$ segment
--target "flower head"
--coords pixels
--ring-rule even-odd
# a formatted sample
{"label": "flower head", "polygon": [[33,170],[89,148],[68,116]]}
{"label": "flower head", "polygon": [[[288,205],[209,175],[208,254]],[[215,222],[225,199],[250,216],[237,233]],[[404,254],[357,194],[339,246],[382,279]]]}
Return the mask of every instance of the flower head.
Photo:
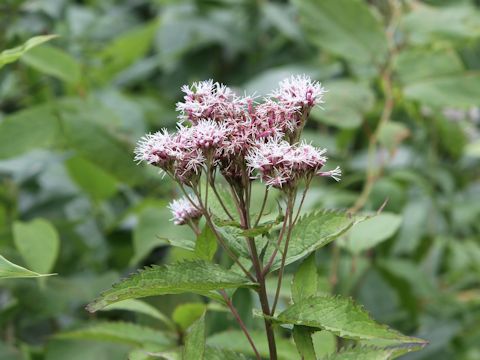
{"label": "flower head", "polygon": [[191,134],[191,141],[199,148],[204,150],[213,149],[217,149],[223,146],[225,142],[225,138],[227,133],[227,129],[224,123],[218,123],[212,120],[201,120],[195,125],[190,128]]}
{"label": "flower head", "polygon": [[307,107],[311,107],[323,103],[323,97],[325,90],[318,81],[313,81],[305,75],[297,75],[283,80],[279,84],[279,89],[275,90],[272,94],[273,97],[279,100],[279,102],[292,106]]}
{"label": "flower head", "polygon": [[200,218],[202,214],[200,210],[196,204],[195,206],[185,197],[173,201],[169,204],[168,208],[171,210],[173,217],[171,220],[173,221],[175,225],[183,225],[191,221],[196,220]]}
{"label": "flower head", "polygon": [[201,119],[210,119],[216,121],[222,121],[229,117],[233,117],[235,113],[244,109],[246,104],[244,100],[238,98],[230,88],[212,80],[193,83],[192,87],[183,86],[182,90],[185,94],[184,101],[178,103],[176,108],[180,113],[179,118],[182,120],[187,120],[194,124],[198,123]]}
{"label": "flower head", "polygon": [[250,170],[251,171],[258,171],[260,178],[264,181],[266,185],[281,188],[285,183],[289,182],[292,178],[291,168],[288,164],[287,159],[293,149],[290,144],[278,137],[271,138],[264,142],[257,142],[256,146],[250,150],[245,159]]}
{"label": "flower head", "polygon": [[165,129],[163,129],[155,133],[146,135],[139,140],[135,149],[135,161],[140,162],[146,162],[164,169],[168,167],[175,159],[179,145],[176,141],[176,138]]}

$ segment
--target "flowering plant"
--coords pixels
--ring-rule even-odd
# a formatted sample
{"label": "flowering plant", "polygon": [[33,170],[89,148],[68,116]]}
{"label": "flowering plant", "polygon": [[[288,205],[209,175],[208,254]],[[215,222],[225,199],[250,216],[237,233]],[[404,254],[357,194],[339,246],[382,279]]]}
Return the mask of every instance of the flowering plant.
{"label": "flowering plant", "polygon": [[[279,88],[260,101],[249,96],[239,97],[228,87],[210,80],[183,87],[184,101],[178,103],[179,123],[175,134],[164,130],[142,137],[135,151],[135,160],[155,166],[177,183],[183,196],[169,204],[175,225],[188,225],[197,237],[195,244],[171,244],[194,250],[199,260],[146,269],[122,281],[89,305],[88,310],[95,311],[122,300],[155,295],[193,292],[220,302],[232,312],[250,346],[250,350],[239,349],[258,358],[286,358],[278,351],[280,325],[291,330],[300,356],[305,359],[316,359],[311,335],[321,330],[371,346],[366,350],[398,355],[425,344],[422,340],[405,336],[378,324],[349,299],[319,295],[315,251],[342,235],[361,219],[336,211],[317,211],[301,216],[301,211],[310,185],[315,177],[329,177],[339,182],[341,175],[340,167],[325,171],[326,151],[301,140],[301,134],[313,107],[322,104],[325,91],[321,84],[305,76],[293,76],[280,82]],[[268,348],[261,348],[232,302],[235,289],[241,287],[253,289],[257,295],[260,309],[256,314],[263,319]],[[219,349],[205,345],[204,320],[202,316],[192,327],[181,351],[186,359],[211,358]],[[291,302],[280,305],[280,295],[286,266],[303,259],[292,283]],[[214,264],[218,244],[230,260],[230,270]],[[263,201],[256,207],[253,200],[253,186],[257,181],[263,184]],[[271,197],[278,201],[278,215],[272,217]],[[266,278],[275,273],[273,288],[269,289]]]}

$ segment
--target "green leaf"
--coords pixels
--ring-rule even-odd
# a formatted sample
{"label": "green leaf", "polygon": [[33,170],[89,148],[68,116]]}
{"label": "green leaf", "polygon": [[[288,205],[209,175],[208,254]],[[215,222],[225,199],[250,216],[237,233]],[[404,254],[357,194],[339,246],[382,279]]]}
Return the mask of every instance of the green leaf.
{"label": "green leaf", "polygon": [[[214,334],[207,338],[207,345],[219,348],[238,352],[253,356],[255,355],[243,332],[239,330],[231,330]],[[290,341],[284,338],[277,336],[276,339],[278,358],[281,360],[295,360],[300,358],[294,344]],[[262,357],[269,358],[270,356],[267,339],[265,333],[261,331],[249,331],[252,338],[253,338],[258,351]]]}
{"label": "green leaf", "polygon": [[212,360],[247,360],[247,359],[244,355],[229,350],[216,348],[210,346],[206,346],[205,351],[205,359]]}
{"label": "green leaf", "polygon": [[7,260],[7,259],[0,255],[0,279],[15,278],[30,278],[48,276],[54,275],[52,274],[40,274],[29,270],[25,268],[15,264]]}
{"label": "green leaf", "polygon": [[409,42],[415,44],[430,44],[435,40],[441,39],[454,40],[466,40],[480,37],[480,18],[478,10],[475,7],[464,4],[460,4],[457,6],[431,6],[420,3],[415,5],[415,9],[401,18],[400,27],[405,33]]}
{"label": "green leaf", "polygon": [[0,53],[0,69],[5,65],[13,62],[17,60],[28,51],[33,48],[59,36],[56,35],[45,35],[43,36],[39,36],[33,37],[26,41],[23,45],[10,49],[5,50]]}
{"label": "green leaf", "polygon": [[22,57],[21,61],[41,72],[55,77],[66,82],[75,84],[79,82],[81,75],[81,67],[73,57],[61,49],[47,45],[40,47],[31,50]]}
{"label": "green leaf", "polygon": [[123,344],[128,344],[133,346],[142,347],[152,345],[163,347],[171,346],[175,342],[166,333],[147,327],[142,326],[131,323],[121,322],[101,322],[81,329],[60,333],[54,336],[59,339],[73,339],[92,340],[117,342]]}
{"label": "green leaf", "polygon": [[403,124],[399,122],[387,121],[380,129],[378,138],[380,143],[384,146],[391,152],[395,151],[395,150],[400,144],[404,140],[410,135],[410,130]]}
{"label": "green leaf", "polygon": [[394,63],[394,70],[396,75],[403,84],[407,84],[434,77],[451,75],[460,73],[464,71],[464,66],[458,55],[452,48],[434,50],[430,49],[408,49],[400,52]]}
{"label": "green leaf", "polygon": [[396,343],[400,346],[414,346],[423,345],[427,342],[421,339],[406,336],[374,321],[365,310],[353,303],[351,299],[329,296],[308,298],[290,306],[277,316],[271,319],[280,323],[306,326],[323,329],[331,332],[341,337],[356,340],[367,340],[374,339],[389,340]]}
{"label": "green leaf", "polygon": [[[93,342],[89,340],[68,340],[54,339],[47,342],[45,353],[45,360],[100,360],[123,359],[127,359],[128,353],[131,347],[126,344],[99,342]],[[23,357],[22,360],[26,360]]]}
{"label": "green leaf", "polygon": [[388,51],[386,38],[381,23],[364,2],[356,0],[295,0],[294,4],[298,7],[301,23],[312,42],[320,47],[354,62],[382,64]]}
{"label": "green leaf", "polygon": [[476,72],[462,74],[430,78],[407,85],[403,88],[404,95],[407,99],[414,100],[430,106],[443,108],[448,106],[462,108],[468,108],[477,104],[480,97],[480,74]]}
{"label": "green leaf", "polygon": [[183,352],[183,360],[199,360],[204,359],[205,349],[205,320],[204,316],[200,317],[189,329],[186,336],[184,349]]}
{"label": "green leaf", "polygon": [[130,261],[132,265],[136,264],[143,259],[154,249],[159,246],[163,246],[168,244],[186,249],[187,250],[193,251],[196,243],[193,238],[191,230],[188,226],[179,226],[175,225],[170,221],[171,213],[164,203],[152,203],[142,207],[138,213],[138,222],[135,227],[133,233],[133,240],[134,254]]}
{"label": "green leaf", "polygon": [[58,133],[58,122],[53,113],[50,105],[37,105],[5,117],[0,124],[0,159],[16,156],[36,148],[47,147],[55,143]]}
{"label": "green leaf", "polygon": [[301,356],[302,360],[317,360],[311,336],[312,334],[312,329],[308,327],[295,325],[293,329],[293,337],[298,351]]}
{"label": "green leaf", "polygon": [[154,21],[149,23],[143,24],[119,35],[100,53],[100,56],[103,60],[105,64],[102,68],[102,76],[110,77],[132,64],[137,60],[145,55],[151,46],[154,34],[158,26],[158,21]]}
{"label": "green leaf", "polygon": [[[287,265],[296,261],[308,255],[312,252],[330,243],[348,230],[357,222],[364,219],[351,217],[346,213],[335,211],[327,211],[316,211],[303,216],[298,220],[297,224],[292,232],[292,237],[289,246],[288,253],[285,264]],[[281,253],[279,250],[272,265],[271,271],[279,269],[281,261]],[[274,239],[267,248],[265,258],[268,259],[274,251],[276,244]]]}
{"label": "green leaf", "polygon": [[113,134],[100,124],[89,121],[85,121],[81,119],[80,114],[70,113],[65,109],[60,109],[62,121],[62,129],[69,145],[78,151],[81,155],[119,180],[129,184],[135,184],[141,181],[143,174],[142,168],[135,165],[130,144],[121,141],[118,136]]}
{"label": "green leaf", "polygon": [[293,302],[297,302],[310,297],[317,295],[318,287],[318,278],[315,257],[316,259],[315,252],[313,252],[302,262],[294,276],[291,289]]}
{"label": "green leaf", "polygon": [[175,327],[171,320],[157,309],[151,305],[143,301],[138,300],[134,299],[128,299],[112,304],[111,304],[102,309],[102,311],[122,310],[131,311],[136,313],[140,313],[151,317],[160,321],[166,325],[171,329],[175,329]]}
{"label": "green leaf", "polygon": [[88,311],[94,312],[101,309],[110,304],[127,299],[168,294],[175,294],[189,292],[200,294],[218,299],[221,297],[211,291],[215,290],[251,286],[257,285],[251,282],[246,278],[236,273],[226,270],[215,264],[199,260],[160,266],[153,266],[140,271],[136,273],[116,284],[110,289],[106,291],[97,299],[86,307]]}
{"label": "green leaf", "polygon": [[398,230],[402,222],[402,216],[390,213],[382,213],[378,215],[366,220],[352,228],[349,235],[348,242],[348,248],[356,254],[371,248],[392,237]]}
{"label": "green leaf", "polygon": [[217,250],[217,241],[215,235],[209,226],[205,225],[201,233],[197,238],[195,245],[195,254],[199,259],[211,261],[213,258]]}
{"label": "green leaf", "polygon": [[207,306],[201,303],[184,303],[177,306],[172,314],[172,319],[182,330],[186,330],[189,327],[196,321],[205,313]]}
{"label": "green leaf", "polygon": [[398,350],[392,349],[383,349],[371,348],[358,346],[351,349],[342,350],[338,353],[327,357],[325,360],[390,360],[396,358],[395,354],[398,353]]}
{"label": "green leaf", "polygon": [[100,200],[108,198],[114,195],[117,190],[117,183],[116,179],[106,172],[100,167],[94,164],[90,161],[80,156],[75,156],[68,159],[65,164],[69,174],[79,187],[88,193],[94,200]]}
{"label": "green leaf", "polygon": [[340,128],[351,129],[360,126],[366,113],[371,110],[374,104],[375,98],[374,94],[368,84],[358,82],[349,80],[337,80],[333,81],[328,81],[323,84],[328,91],[325,95],[325,104],[320,107],[313,108],[311,114],[311,118],[321,123]]}
{"label": "green leaf", "polygon": [[26,264],[35,271],[41,273],[47,273],[51,271],[57,258],[59,251],[60,242],[58,234],[56,230],[52,224],[46,220],[42,219],[36,219],[29,222],[20,222],[18,221],[13,224],[13,230],[14,242]]}

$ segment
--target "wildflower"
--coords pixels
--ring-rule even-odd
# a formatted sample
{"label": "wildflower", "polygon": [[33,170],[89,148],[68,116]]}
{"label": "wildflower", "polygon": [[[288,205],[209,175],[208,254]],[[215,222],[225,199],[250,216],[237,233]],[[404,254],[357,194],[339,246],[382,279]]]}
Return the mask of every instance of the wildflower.
{"label": "wildflower", "polygon": [[257,137],[277,136],[282,133],[286,134],[294,132],[298,128],[301,118],[301,108],[298,106],[274,101],[267,97],[264,102],[256,107],[255,118],[255,124],[258,131]]}
{"label": "wildflower", "polygon": [[200,210],[196,204],[195,206],[185,197],[173,201],[169,204],[168,208],[171,210],[173,217],[171,220],[173,221],[175,225],[184,225],[190,221],[194,221],[200,218],[202,214]]}
{"label": "wildflower", "polygon": [[317,175],[321,176],[325,176],[333,178],[337,182],[341,180],[341,176],[342,174],[341,170],[339,166],[337,166],[334,170],[323,172],[317,172]]}
{"label": "wildflower", "polygon": [[206,150],[213,148],[219,148],[224,144],[227,131],[226,127],[224,123],[217,123],[211,120],[201,120],[191,128],[191,140],[198,148]]}
{"label": "wildflower", "polygon": [[180,113],[179,118],[182,120],[187,120],[196,125],[201,119],[210,119],[216,121],[222,121],[231,116],[245,107],[245,102],[238,98],[229,87],[219,83],[212,80],[197,82],[190,87],[184,85],[181,90],[185,93],[184,102],[178,102],[176,108]]}
{"label": "wildflower", "polygon": [[279,89],[275,90],[272,94],[273,97],[279,100],[279,102],[292,106],[305,107],[311,107],[323,103],[323,97],[325,90],[318,81],[313,81],[305,75],[299,76],[292,76],[280,82]]}
{"label": "wildflower", "polygon": [[261,179],[266,185],[280,188],[286,183],[293,178],[292,170],[288,163],[287,159],[292,151],[291,145],[287,142],[278,137],[268,139],[266,142],[258,142],[254,148],[250,151],[245,158],[247,165],[251,171],[257,170]]}
{"label": "wildflower", "polygon": [[178,145],[175,141],[175,137],[168,133],[167,129],[163,129],[153,134],[148,134],[141,138],[135,149],[135,161],[140,162],[146,162],[149,164],[157,166],[164,169],[168,168],[172,163],[176,157]]}

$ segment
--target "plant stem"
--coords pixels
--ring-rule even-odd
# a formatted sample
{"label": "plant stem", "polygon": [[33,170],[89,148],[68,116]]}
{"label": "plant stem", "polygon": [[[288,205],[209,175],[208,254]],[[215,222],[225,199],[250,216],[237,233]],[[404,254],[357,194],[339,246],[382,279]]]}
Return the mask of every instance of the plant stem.
{"label": "plant stem", "polygon": [[264,196],[260,211],[256,220],[254,224],[254,227],[256,227],[259,223],[263,214],[266,204],[268,197],[269,191],[268,186],[265,190]]}
{"label": "plant stem", "polygon": [[249,332],[241,318],[236,309],[233,305],[232,300],[229,298],[224,290],[219,290],[220,294],[221,294],[230,310],[234,316],[240,327],[244,333],[254,352],[257,359],[257,360],[261,360],[261,357]]}
{"label": "plant stem", "polygon": [[230,248],[226,245],[221,236],[218,232],[214,224],[208,211],[203,204],[197,190],[195,188],[191,188],[194,192],[198,199],[201,210],[209,226],[216,237],[218,242],[229,256],[240,268],[250,280],[255,281],[255,279],[249,271],[244,267]]}
{"label": "plant stem", "polygon": [[217,198],[221,206],[225,212],[228,217],[229,217],[233,222],[234,218],[228,210],[226,206],[220,196],[215,185],[215,179],[210,176],[210,184],[213,190],[213,191]]}
{"label": "plant stem", "polygon": [[[288,249],[290,239],[293,227],[293,202],[291,196],[290,201],[290,208],[289,223],[284,249],[282,256],[281,263],[279,270],[277,285],[275,296],[271,311],[272,316],[274,315],[276,307],[278,302],[283,276],[285,265]],[[297,196],[293,196],[293,200],[294,198]]]}
{"label": "plant stem", "polygon": [[[265,279],[263,272],[262,265],[259,258],[254,238],[252,237],[247,237],[247,240],[251,256],[253,267],[256,274],[257,281],[259,285],[258,294],[263,314],[268,316],[271,314],[267,295]],[[277,360],[277,353],[275,337],[271,320],[264,317],[264,321],[266,334],[269,348],[270,360]],[[249,229],[250,227],[249,211],[248,206],[243,199],[240,199],[241,207],[241,224],[244,229]]]}

